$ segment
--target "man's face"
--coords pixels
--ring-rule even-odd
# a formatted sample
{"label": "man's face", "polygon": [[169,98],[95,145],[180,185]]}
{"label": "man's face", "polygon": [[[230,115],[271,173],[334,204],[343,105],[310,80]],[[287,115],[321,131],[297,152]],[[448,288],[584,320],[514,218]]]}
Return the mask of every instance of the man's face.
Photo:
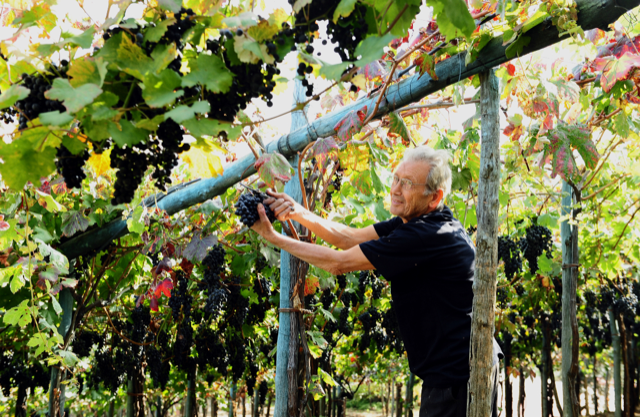
{"label": "man's face", "polygon": [[391,203],[390,210],[392,214],[401,218],[405,223],[414,218],[434,210],[438,203],[433,199],[438,197],[438,193],[433,193],[429,195],[424,195],[425,191],[425,185],[416,185],[425,183],[430,167],[426,162],[412,161],[405,161],[400,164],[394,174],[400,179],[409,179],[413,184],[410,190],[405,190],[402,185],[402,180],[391,187]]}

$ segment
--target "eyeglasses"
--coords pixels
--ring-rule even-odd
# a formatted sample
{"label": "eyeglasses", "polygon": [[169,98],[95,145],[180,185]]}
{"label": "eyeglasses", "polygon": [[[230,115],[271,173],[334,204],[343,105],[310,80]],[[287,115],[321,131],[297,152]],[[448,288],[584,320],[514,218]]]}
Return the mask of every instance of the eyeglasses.
{"label": "eyeglasses", "polygon": [[395,186],[399,181],[403,190],[410,191],[413,187],[414,186],[424,186],[428,185],[426,183],[422,184],[413,183],[410,179],[404,178],[400,178],[396,175],[394,175],[393,178],[392,182],[392,186]]}

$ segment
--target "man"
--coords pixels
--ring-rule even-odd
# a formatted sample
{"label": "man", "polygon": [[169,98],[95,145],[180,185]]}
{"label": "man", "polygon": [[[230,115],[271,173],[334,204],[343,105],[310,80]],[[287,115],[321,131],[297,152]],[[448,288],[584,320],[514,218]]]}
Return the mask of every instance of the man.
{"label": "man", "polygon": [[420,417],[466,417],[467,399],[467,384],[469,377],[469,354],[475,249],[461,224],[443,202],[451,187],[451,172],[446,151],[422,146],[407,151],[393,176],[390,211],[396,217],[359,230],[324,219],[308,211],[285,194],[269,193],[274,197],[266,200],[279,220],[296,220],[325,241],[342,250],[337,250],[292,239],[276,232],[267,219],[263,205],[258,206],[260,221],[254,224],[253,229],[272,244],[309,263],[337,275],[353,271],[377,269],[390,283],[393,303],[411,371],[423,380],[423,385]]}

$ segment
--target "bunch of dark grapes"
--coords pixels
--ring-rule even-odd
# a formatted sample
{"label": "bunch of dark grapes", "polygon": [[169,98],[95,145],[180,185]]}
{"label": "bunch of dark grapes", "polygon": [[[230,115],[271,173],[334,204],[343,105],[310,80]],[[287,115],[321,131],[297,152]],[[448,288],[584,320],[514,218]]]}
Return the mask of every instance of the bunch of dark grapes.
{"label": "bunch of dark grapes", "polygon": [[190,145],[186,143],[182,143],[183,136],[185,133],[183,128],[170,118],[160,123],[156,132],[158,145],[152,139],[150,149],[153,152],[152,165],[156,168],[152,176],[155,180],[156,187],[161,190],[166,191],[166,185],[171,183],[170,175],[173,168],[178,165],[178,154],[190,150]]}
{"label": "bunch of dark grapes", "polygon": [[86,177],[86,175],[82,168],[87,160],[89,159],[89,152],[85,150],[76,155],[67,149],[63,144],[57,149],[55,162],[58,172],[64,179],[66,185],[70,188],[80,188],[82,182]]}
{"label": "bunch of dark grapes", "polygon": [[[19,114],[18,110],[17,110],[13,107],[9,107],[4,109],[0,109],[0,121],[1,121],[6,124],[14,123],[16,118]],[[2,94],[1,90],[0,94]]]}
{"label": "bunch of dark grapes", "polygon": [[114,350],[110,346],[105,346],[96,351],[94,357],[89,375],[89,385],[94,389],[98,389],[101,383],[104,388],[114,394],[124,382],[127,369],[125,363],[114,360]]}
{"label": "bunch of dark grapes", "polygon": [[374,275],[374,276],[371,281],[372,297],[375,301],[376,300],[380,299],[382,292],[385,287],[385,283]]}
{"label": "bunch of dark grapes", "polygon": [[246,359],[248,364],[248,371],[245,380],[247,388],[247,392],[249,396],[253,397],[254,391],[255,386],[257,381],[257,376],[259,369],[255,356],[251,351],[248,351]]}
{"label": "bunch of dark grapes", "polygon": [[359,275],[358,288],[356,291],[356,295],[358,299],[362,302],[364,302],[365,294],[367,285],[371,284],[372,279],[372,275],[369,271],[363,270],[365,271],[360,271]]}
{"label": "bunch of dark grapes", "polygon": [[256,260],[255,265],[255,272],[257,273],[261,273],[268,265],[267,259],[263,256],[259,255]]}
{"label": "bunch of dark grapes", "polygon": [[342,334],[346,336],[350,336],[353,331],[353,326],[349,322],[349,307],[345,307],[341,310],[338,322],[338,331]]}
{"label": "bunch of dark grapes", "polygon": [[[313,67],[303,62],[300,62],[297,70],[297,74],[302,77],[305,77],[305,75],[311,74],[313,71]],[[305,94],[308,98],[313,96],[313,85],[309,83],[309,81],[305,78],[302,79],[302,85],[307,88]]]}
{"label": "bunch of dark grapes", "polygon": [[342,275],[337,275],[336,279],[337,279],[338,288],[343,291],[346,287],[347,283],[346,275],[340,274]]}
{"label": "bunch of dark grapes", "polygon": [[217,275],[221,274],[224,270],[226,266],[225,256],[226,252],[222,244],[218,243],[212,247],[203,260],[202,263],[206,268],[206,274],[213,274]]}
{"label": "bunch of dark grapes", "polygon": [[247,318],[247,322],[252,323],[260,323],[264,321],[267,312],[271,305],[269,299],[271,295],[270,282],[264,278],[258,278],[254,278],[253,289],[258,296],[257,303],[251,304]]}
{"label": "bunch of dark grapes", "polygon": [[103,337],[96,332],[88,330],[80,330],[75,336],[73,342],[71,346],[74,353],[79,357],[85,357],[89,356],[91,350],[94,345],[98,345],[98,348],[102,347],[103,341]]}
{"label": "bunch of dark grapes", "polygon": [[[263,203],[263,197],[251,193],[247,193],[241,195],[238,201],[235,205],[236,215],[240,216],[242,223],[249,227],[253,226],[254,223],[259,220],[258,205]],[[269,220],[272,222],[276,220],[274,213],[268,205],[265,205],[265,211]]]}
{"label": "bunch of dark grapes", "polygon": [[249,310],[249,300],[243,296],[241,292],[241,282],[240,278],[233,278],[228,286],[230,291],[226,307],[225,323],[235,329],[241,329],[247,317]]}
{"label": "bunch of dark grapes", "polygon": [[163,358],[162,351],[155,346],[153,345],[146,348],[146,358],[147,368],[152,379],[155,387],[164,389],[168,382],[170,371],[170,366],[169,361],[164,361]]}
{"label": "bunch of dark grapes", "polygon": [[268,391],[268,386],[266,380],[262,380],[259,385],[258,391],[259,399],[259,405],[262,406],[264,405]]}
{"label": "bunch of dark grapes", "polygon": [[324,289],[320,298],[320,302],[322,303],[322,307],[326,310],[330,310],[331,307],[335,299],[336,298],[334,293],[331,288],[326,288],[325,291]]}
{"label": "bunch of dark grapes", "polygon": [[624,316],[634,316],[637,304],[638,304],[638,298],[633,294],[626,295],[619,297],[614,301],[612,306],[615,313],[620,314]]}
{"label": "bunch of dark grapes", "polygon": [[246,353],[246,345],[245,341],[236,335],[227,344],[229,356],[229,363],[232,368],[232,375],[233,379],[237,381],[240,380],[246,368],[246,363],[245,359]]}
{"label": "bunch of dark grapes", "polygon": [[498,306],[502,308],[504,308],[508,299],[509,291],[507,288],[499,286],[496,290],[496,298]]}
{"label": "bunch of dark grapes", "polygon": [[168,302],[168,304],[172,310],[173,321],[179,324],[181,315],[184,317],[190,317],[191,309],[193,298],[188,292],[187,285],[188,287],[188,281],[183,271],[179,270],[176,270],[176,276],[177,284],[171,291],[171,296]]}
{"label": "bunch of dark grapes", "polygon": [[203,370],[208,366],[216,369],[224,375],[228,364],[227,352],[223,343],[221,335],[209,326],[204,325],[199,327],[198,332],[195,338],[195,344],[197,355],[197,363],[201,370]]}
{"label": "bunch of dark grapes", "polygon": [[200,289],[205,291],[207,299],[205,303],[204,310],[208,317],[217,318],[224,306],[227,300],[228,294],[226,287],[221,281],[219,274],[223,272],[225,268],[225,255],[226,253],[221,243],[213,246],[201,263],[205,266],[203,275],[203,279],[199,285]]}
{"label": "bunch of dark grapes", "polygon": [[37,73],[30,75],[26,74],[22,74],[22,85],[30,90],[28,96],[23,99],[16,102],[14,108],[19,114],[19,129],[23,129],[27,128],[27,122],[38,118],[41,113],[54,111],[65,112],[65,108],[61,102],[56,100],[50,100],[45,97],[45,92],[51,88],[54,78],[67,78],[68,61],[62,60],[59,66],[52,64],[48,67],[47,71],[42,73]]}
{"label": "bunch of dark grapes", "polygon": [[522,260],[518,243],[513,239],[508,236],[500,236],[498,239],[498,259],[503,261],[506,278],[510,280],[514,277],[514,275],[522,270]]}
{"label": "bunch of dark grapes", "polygon": [[538,270],[538,257],[544,253],[549,255],[551,251],[552,235],[551,231],[547,227],[536,225],[532,225],[526,229],[526,238],[521,241],[522,251],[529,264],[530,271],[534,275]]}
{"label": "bunch of dark grapes", "polygon": [[327,34],[332,43],[335,44],[334,50],[340,57],[343,62],[355,62],[358,58],[355,54],[355,50],[358,45],[366,35],[368,30],[368,26],[365,20],[365,15],[367,11],[367,6],[363,4],[358,3],[352,13],[347,17],[340,17],[335,23],[333,19],[329,19],[327,27]]}

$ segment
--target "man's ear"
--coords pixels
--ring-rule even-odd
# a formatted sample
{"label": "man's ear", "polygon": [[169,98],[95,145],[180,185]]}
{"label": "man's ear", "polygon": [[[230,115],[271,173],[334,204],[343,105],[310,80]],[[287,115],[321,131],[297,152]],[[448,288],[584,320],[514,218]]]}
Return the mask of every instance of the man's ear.
{"label": "man's ear", "polygon": [[443,199],[443,189],[439,189],[433,193],[434,197],[430,203],[429,202],[429,206],[431,210],[435,210]]}

